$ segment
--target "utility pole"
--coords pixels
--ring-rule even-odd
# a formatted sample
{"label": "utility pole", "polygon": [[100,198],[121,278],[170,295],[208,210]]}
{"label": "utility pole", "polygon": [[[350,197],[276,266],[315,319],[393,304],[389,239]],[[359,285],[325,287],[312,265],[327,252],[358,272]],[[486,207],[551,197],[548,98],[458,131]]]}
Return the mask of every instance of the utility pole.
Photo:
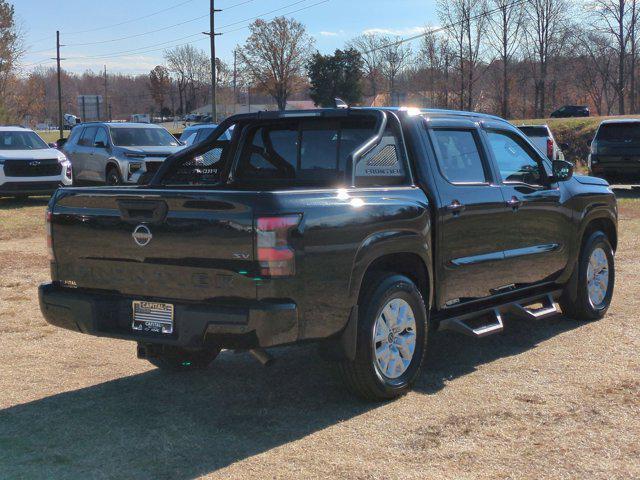
{"label": "utility pole", "polygon": [[210,0],[210,32],[202,32],[210,37],[211,59],[211,68],[212,98],[211,104],[212,110],[212,121],[217,123],[216,89],[217,78],[216,71],[215,39],[215,37],[222,34],[218,33],[215,33],[215,13],[223,11],[219,9],[215,9],[215,0]]}
{"label": "utility pole", "polygon": [[233,93],[234,109],[234,113],[236,113],[237,97],[237,47],[235,47],[233,52],[234,56],[233,78]]}
{"label": "utility pole", "polygon": [[109,121],[111,120],[110,116],[108,98],[107,74],[107,69],[105,64],[104,66],[104,108],[105,116],[107,116],[106,120]]}
{"label": "utility pole", "polygon": [[60,39],[60,32],[56,30],[56,51],[57,73],[58,104],[58,118],[60,138],[64,137],[63,115],[62,110],[62,101],[61,78],[61,67],[60,46],[61,48]]}

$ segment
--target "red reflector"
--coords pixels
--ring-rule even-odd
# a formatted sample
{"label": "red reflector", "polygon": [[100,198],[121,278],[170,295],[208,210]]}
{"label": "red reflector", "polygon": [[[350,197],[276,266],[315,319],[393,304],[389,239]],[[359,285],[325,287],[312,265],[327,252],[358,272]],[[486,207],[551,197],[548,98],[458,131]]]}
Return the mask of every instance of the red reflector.
{"label": "red reflector", "polygon": [[45,214],[46,230],[46,243],[50,261],[54,261],[53,243],[52,238],[52,211],[47,210]]}
{"label": "red reflector", "polygon": [[290,232],[297,227],[301,219],[301,214],[283,216],[261,217],[257,218],[256,222],[257,226],[257,256],[260,266],[261,275],[270,277],[281,276],[290,276],[295,274],[295,252],[290,243]]}
{"label": "red reflector", "polygon": [[552,140],[548,138],[547,141],[547,154],[548,158],[553,160],[554,149],[554,145],[553,140]]}
{"label": "red reflector", "polygon": [[294,254],[293,250],[289,249],[284,249],[268,248],[258,248],[258,257],[260,261],[280,261],[291,260],[294,258]]}

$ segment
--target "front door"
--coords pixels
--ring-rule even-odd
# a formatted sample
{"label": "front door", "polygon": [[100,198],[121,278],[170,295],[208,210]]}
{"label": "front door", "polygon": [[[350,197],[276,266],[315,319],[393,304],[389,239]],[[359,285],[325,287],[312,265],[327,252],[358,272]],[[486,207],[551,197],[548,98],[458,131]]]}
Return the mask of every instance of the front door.
{"label": "front door", "polygon": [[571,236],[572,223],[570,209],[562,208],[563,192],[559,184],[552,179],[550,165],[545,165],[546,160],[517,132],[496,126],[486,125],[485,136],[489,151],[492,156],[500,177],[502,191],[507,210],[501,217],[500,223],[504,226],[503,247],[505,255],[505,281],[517,287],[523,287],[538,283],[555,280],[566,267],[568,260],[568,243]]}
{"label": "front door", "polygon": [[489,296],[504,283],[500,274],[504,257],[502,246],[503,226],[496,220],[506,209],[500,186],[495,182],[486,156],[482,147],[480,132],[475,122],[464,120],[434,120],[427,122],[429,135],[435,154],[437,168],[433,172],[440,203],[438,218],[436,249],[438,286],[436,292],[436,300],[439,308]]}

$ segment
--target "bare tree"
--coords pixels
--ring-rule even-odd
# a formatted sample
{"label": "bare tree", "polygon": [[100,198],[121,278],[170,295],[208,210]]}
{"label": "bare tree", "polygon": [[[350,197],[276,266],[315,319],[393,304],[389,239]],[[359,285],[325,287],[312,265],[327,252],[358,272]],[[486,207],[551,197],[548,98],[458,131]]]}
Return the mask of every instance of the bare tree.
{"label": "bare tree", "polygon": [[162,117],[166,100],[169,94],[171,85],[170,73],[166,67],[158,65],[149,73],[149,87],[151,95],[159,108],[160,114]]}
{"label": "bare tree", "polygon": [[610,55],[609,47],[606,37],[596,32],[590,31],[580,32],[574,51],[579,61],[579,68],[575,76],[579,85],[588,95],[597,111],[598,115],[610,114],[616,97],[615,80],[615,59]]}
{"label": "bare tree", "polygon": [[528,0],[525,10],[525,47],[529,55],[534,61],[535,103],[535,115],[543,118],[547,104],[546,91],[547,86],[550,60],[559,55],[565,45],[566,35],[566,26],[570,13],[570,3],[566,0]]}
{"label": "bare tree", "polygon": [[460,110],[466,108],[472,111],[474,104],[474,84],[477,80],[477,68],[480,57],[482,44],[481,40],[486,31],[487,26],[486,11],[486,2],[482,0],[438,0],[437,4],[438,14],[441,20],[447,27],[447,33],[456,49],[459,80],[459,104]]}
{"label": "bare tree", "polygon": [[203,88],[203,81],[205,85],[209,85],[211,81],[203,80],[206,77],[206,69],[205,64],[209,61],[207,55],[202,51],[190,45],[184,45],[165,51],[164,55],[168,68],[175,76],[178,84],[180,109],[182,112],[191,111],[195,106],[197,102],[197,92]]}
{"label": "bare tree", "polygon": [[383,61],[382,54],[382,48],[384,44],[383,36],[372,33],[367,33],[354,38],[347,43],[347,47],[353,48],[359,52],[363,61],[363,74],[369,84],[370,92],[374,102],[379,92],[379,87]]}
{"label": "bare tree", "polygon": [[489,12],[496,12],[487,16],[487,42],[496,53],[501,63],[502,84],[500,100],[500,107],[502,118],[510,118],[509,77],[509,68],[513,58],[519,47],[522,28],[523,12],[522,3],[515,3],[511,0],[489,0],[488,5]]}
{"label": "bare tree", "polygon": [[590,6],[594,18],[592,24],[595,29],[610,38],[610,47],[617,57],[617,78],[616,87],[618,99],[618,114],[625,114],[625,97],[627,56],[632,30],[635,38],[635,18],[636,14],[635,3],[633,0],[593,0]]}
{"label": "bare tree", "polygon": [[398,78],[409,65],[413,56],[412,48],[407,44],[402,42],[400,37],[393,38],[383,37],[382,41],[385,46],[380,50],[381,54],[381,72],[387,82],[390,98],[392,103],[397,102],[398,97],[397,86],[397,82]]}
{"label": "bare tree", "polygon": [[255,21],[250,27],[251,33],[244,46],[239,51],[239,58],[251,80],[270,94],[276,102],[279,110],[285,110],[288,98],[295,87],[295,83],[302,77],[306,63],[312,52],[314,43],[313,38],[307,34],[304,25],[293,19],[288,19],[284,17],[278,17],[268,22],[260,19]]}

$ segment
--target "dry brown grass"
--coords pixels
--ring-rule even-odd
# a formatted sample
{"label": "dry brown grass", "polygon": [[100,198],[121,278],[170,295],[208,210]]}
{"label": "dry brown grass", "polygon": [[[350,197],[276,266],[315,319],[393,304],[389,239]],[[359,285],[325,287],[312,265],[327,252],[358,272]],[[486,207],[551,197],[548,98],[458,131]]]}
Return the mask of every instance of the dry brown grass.
{"label": "dry brown grass", "polygon": [[[617,256],[617,290],[610,313],[601,321],[584,325],[562,317],[534,323],[509,320],[504,334],[479,340],[442,332],[434,336],[429,364],[415,391],[396,402],[378,405],[365,404],[351,398],[309,347],[275,350],[280,360],[267,370],[247,355],[225,352],[207,372],[165,376],[135,357],[132,343],[90,337],[49,327],[41,318],[36,299],[36,286],[49,278],[41,222],[44,205],[31,205],[12,210],[11,221],[3,220],[0,250],[0,479],[99,478],[174,479],[209,478],[488,479],[627,479],[640,478],[640,331],[638,324],[640,271],[640,200],[621,200],[620,247]],[[7,209],[0,205],[0,218],[7,219]]]}

